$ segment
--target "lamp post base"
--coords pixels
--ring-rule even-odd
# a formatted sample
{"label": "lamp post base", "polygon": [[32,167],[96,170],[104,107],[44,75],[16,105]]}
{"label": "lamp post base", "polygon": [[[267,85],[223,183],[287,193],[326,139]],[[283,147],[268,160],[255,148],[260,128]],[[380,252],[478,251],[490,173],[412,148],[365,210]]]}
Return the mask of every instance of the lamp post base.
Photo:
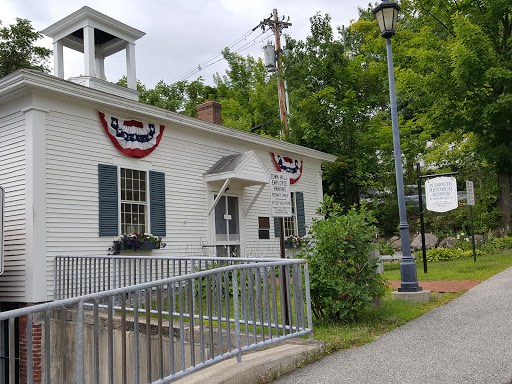
{"label": "lamp post base", "polygon": [[418,285],[416,265],[412,256],[403,256],[400,266],[401,278],[401,286],[398,290],[398,292],[419,292],[423,289]]}
{"label": "lamp post base", "polygon": [[426,291],[412,292],[392,292],[392,299],[395,300],[402,300],[414,302],[429,302],[431,298],[431,291],[425,290]]}

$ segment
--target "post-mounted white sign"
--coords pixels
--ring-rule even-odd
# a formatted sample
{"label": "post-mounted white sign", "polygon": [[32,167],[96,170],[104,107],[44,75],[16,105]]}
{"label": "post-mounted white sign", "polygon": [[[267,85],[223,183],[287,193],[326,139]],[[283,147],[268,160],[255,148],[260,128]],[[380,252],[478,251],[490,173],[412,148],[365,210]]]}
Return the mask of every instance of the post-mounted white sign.
{"label": "post-mounted white sign", "polygon": [[466,187],[467,203],[468,205],[473,206],[475,205],[474,186],[472,181],[467,180],[466,183]]}
{"label": "post-mounted white sign", "polygon": [[426,204],[426,208],[431,211],[438,212],[446,212],[458,208],[457,187],[456,179],[452,177],[438,177],[426,181],[425,184]]}
{"label": "post-mounted white sign", "polygon": [[290,187],[290,177],[288,173],[280,172],[270,173],[269,187],[270,191],[271,211],[271,215],[275,217],[292,217],[292,211]]}

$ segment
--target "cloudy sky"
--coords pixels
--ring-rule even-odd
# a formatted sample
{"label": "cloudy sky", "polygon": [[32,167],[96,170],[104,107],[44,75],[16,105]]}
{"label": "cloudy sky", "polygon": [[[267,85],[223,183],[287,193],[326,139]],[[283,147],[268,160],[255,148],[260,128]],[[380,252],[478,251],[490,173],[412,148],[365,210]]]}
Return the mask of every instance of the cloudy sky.
{"label": "cloudy sky", "polygon": [[[67,0],[2,0],[0,19],[4,26],[15,23],[16,17],[29,19],[36,30],[40,31],[86,5],[96,10],[146,33],[136,44],[137,78],[151,88],[160,80],[170,83],[180,79],[193,80],[202,75],[206,83],[211,84],[214,73],[225,74],[226,64],[219,54],[223,48],[237,42],[231,49],[245,56],[263,57],[261,47],[266,44],[268,34],[261,35],[261,29],[248,33],[276,8],[280,16],[285,15],[293,25],[284,31],[293,38],[303,40],[309,33],[309,18],[318,12],[331,14],[334,27],[342,25],[348,26],[351,20],[357,20],[359,7],[365,7],[376,0],[273,0],[147,0],[143,1],[125,0]],[[126,73],[125,56],[123,51],[105,59],[106,80],[115,82]],[[65,78],[83,74],[83,55],[65,48],[64,55]],[[37,44],[52,48],[51,38],[44,38]],[[202,69],[197,71],[200,64]]]}

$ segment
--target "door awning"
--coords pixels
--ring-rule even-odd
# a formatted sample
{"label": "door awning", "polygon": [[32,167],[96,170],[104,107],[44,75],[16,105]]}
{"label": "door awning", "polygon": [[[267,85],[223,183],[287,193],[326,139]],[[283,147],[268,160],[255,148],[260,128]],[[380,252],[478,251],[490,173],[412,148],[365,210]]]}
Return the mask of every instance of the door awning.
{"label": "door awning", "polygon": [[207,215],[209,216],[215,207],[231,181],[238,181],[244,188],[252,186],[259,185],[260,189],[253,198],[249,205],[243,213],[244,218],[246,216],[265,187],[268,183],[269,179],[269,175],[266,169],[252,150],[248,152],[224,156],[218,161],[204,174],[204,178],[207,183],[216,182],[223,182],[223,185],[209,210]]}
{"label": "door awning", "polygon": [[253,151],[225,156],[218,160],[204,175],[205,182],[212,182],[225,181],[229,179],[238,181],[245,187],[257,185],[264,185],[268,184],[269,176],[268,172]]}

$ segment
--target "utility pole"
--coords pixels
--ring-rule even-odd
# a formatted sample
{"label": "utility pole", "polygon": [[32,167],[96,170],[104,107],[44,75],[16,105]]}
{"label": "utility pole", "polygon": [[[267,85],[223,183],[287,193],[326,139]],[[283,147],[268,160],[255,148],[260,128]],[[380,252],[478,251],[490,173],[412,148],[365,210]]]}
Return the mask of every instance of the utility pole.
{"label": "utility pole", "polygon": [[288,124],[286,102],[285,85],[282,76],[283,69],[282,68],[282,63],[280,58],[282,51],[280,37],[282,30],[292,25],[293,24],[288,22],[289,18],[285,23],[284,19],[284,15],[280,21],[279,19],[277,9],[273,9],[273,13],[268,18],[259,23],[264,31],[267,26],[274,32],[276,45],[277,67],[278,96],[279,96],[280,113],[282,122],[281,139],[284,140],[288,132]]}

